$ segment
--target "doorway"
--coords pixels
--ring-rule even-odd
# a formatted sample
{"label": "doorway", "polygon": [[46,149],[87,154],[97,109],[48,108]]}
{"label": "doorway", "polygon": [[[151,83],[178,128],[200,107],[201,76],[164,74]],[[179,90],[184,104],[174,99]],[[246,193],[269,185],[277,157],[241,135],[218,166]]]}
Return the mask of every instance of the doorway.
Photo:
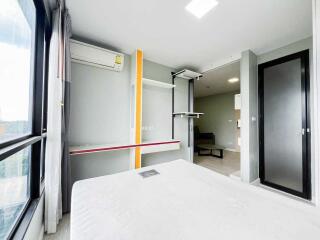
{"label": "doorway", "polygon": [[272,187],[303,198],[310,199],[310,187],[311,183],[310,172],[310,132],[309,109],[309,51],[306,50],[259,65],[258,73],[259,75],[259,113],[260,117],[259,122],[259,155],[260,167],[259,172],[261,183],[268,186]]}
{"label": "doorway", "polygon": [[240,61],[235,61],[203,73],[203,78],[199,81],[195,81],[195,91],[194,108],[196,112],[204,113],[199,118],[194,120],[194,163],[218,173],[240,180],[240,129],[241,125],[240,116],[241,109],[240,98]]}

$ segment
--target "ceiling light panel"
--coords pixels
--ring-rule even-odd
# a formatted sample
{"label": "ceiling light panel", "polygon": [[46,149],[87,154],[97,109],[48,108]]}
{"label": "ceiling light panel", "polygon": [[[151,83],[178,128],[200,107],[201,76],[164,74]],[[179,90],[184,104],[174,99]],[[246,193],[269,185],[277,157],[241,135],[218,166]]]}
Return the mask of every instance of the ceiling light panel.
{"label": "ceiling light panel", "polygon": [[232,78],[227,81],[230,83],[234,83],[239,81],[239,78]]}
{"label": "ceiling light panel", "polygon": [[201,18],[211,10],[218,5],[218,1],[216,0],[193,0],[185,7],[187,11],[188,11],[198,18]]}

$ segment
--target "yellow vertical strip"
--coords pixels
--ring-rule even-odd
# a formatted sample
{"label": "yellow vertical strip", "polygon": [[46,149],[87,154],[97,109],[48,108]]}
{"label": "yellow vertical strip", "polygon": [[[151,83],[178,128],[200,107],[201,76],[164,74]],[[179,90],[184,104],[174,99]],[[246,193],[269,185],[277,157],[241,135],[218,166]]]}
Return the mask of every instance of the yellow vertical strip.
{"label": "yellow vertical strip", "polygon": [[[143,53],[141,50],[137,50],[136,53],[136,100],[135,125],[136,123],[135,130],[135,143],[137,144],[141,144],[141,136],[142,116],[142,87],[143,65]],[[135,153],[135,168],[141,168],[141,148],[137,146]]]}

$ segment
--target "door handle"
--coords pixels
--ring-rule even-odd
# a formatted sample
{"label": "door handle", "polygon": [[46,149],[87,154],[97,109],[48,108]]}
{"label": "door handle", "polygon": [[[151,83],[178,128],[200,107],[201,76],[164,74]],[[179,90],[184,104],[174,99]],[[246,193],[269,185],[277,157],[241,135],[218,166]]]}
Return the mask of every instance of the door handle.
{"label": "door handle", "polygon": [[305,135],[305,129],[303,127],[301,133],[303,135]]}

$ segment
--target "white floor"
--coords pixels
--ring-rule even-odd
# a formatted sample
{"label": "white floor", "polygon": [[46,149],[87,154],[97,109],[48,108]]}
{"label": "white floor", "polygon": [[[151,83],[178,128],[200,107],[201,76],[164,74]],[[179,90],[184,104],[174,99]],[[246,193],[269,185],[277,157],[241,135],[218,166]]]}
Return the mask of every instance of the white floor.
{"label": "white floor", "polygon": [[45,235],[44,240],[69,240],[70,238],[70,216],[71,215],[67,214],[65,215],[64,215],[62,220],[59,224],[58,226],[57,233],[53,234]]}
{"label": "white floor", "polygon": [[[201,166],[205,167],[211,170],[215,171],[224,175],[229,176],[234,173],[234,174],[240,170],[240,152],[238,152],[224,151],[224,157],[223,159],[215,157],[209,156],[199,156],[195,153],[194,159],[194,163]],[[236,174],[240,174],[240,172],[239,173]]]}

